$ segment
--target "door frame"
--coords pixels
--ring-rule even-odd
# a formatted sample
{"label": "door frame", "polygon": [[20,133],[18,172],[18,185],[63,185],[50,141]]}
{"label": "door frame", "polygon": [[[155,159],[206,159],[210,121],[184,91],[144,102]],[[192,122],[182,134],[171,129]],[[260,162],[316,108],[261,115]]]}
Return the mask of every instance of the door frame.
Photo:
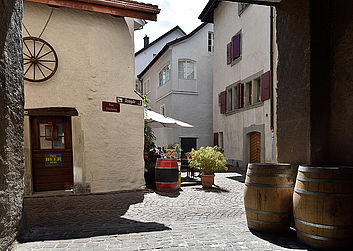
{"label": "door frame", "polygon": [[252,125],[248,127],[243,128],[243,155],[244,167],[247,167],[248,164],[250,159],[250,134],[254,132],[257,132],[261,134],[261,162],[264,163],[265,161],[265,125],[263,124],[259,124],[261,125]]}
{"label": "door frame", "polygon": [[24,109],[24,139],[25,161],[24,179],[25,187],[25,195],[30,195],[34,193],[33,175],[32,156],[31,127],[31,122],[30,117],[42,117],[40,116],[47,117],[71,117],[71,133],[72,147],[73,169],[73,186],[75,186],[74,161],[73,136],[73,126],[72,124],[73,120],[72,116],[79,116],[78,111],[73,107],[48,107],[44,108],[40,108]]}

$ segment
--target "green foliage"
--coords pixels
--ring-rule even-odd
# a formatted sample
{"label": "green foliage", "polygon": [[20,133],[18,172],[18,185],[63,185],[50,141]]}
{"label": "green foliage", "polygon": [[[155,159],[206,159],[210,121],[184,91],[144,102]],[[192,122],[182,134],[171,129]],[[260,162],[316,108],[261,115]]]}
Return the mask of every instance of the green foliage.
{"label": "green foliage", "polygon": [[202,147],[198,150],[194,150],[193,148],[189,155],[191,158],[189,162],[190,167],[200,170],[203,174],[214,174],[214,172],[223,170],[227,170],[226,164],[226,160],[223,155],[220,151],[218,151],[216,147]]}
{"label": "green foliage", "polygon": [[177,159],[179,159],[181,155],[182,150],[179,144],[175,144],[176,156]]}

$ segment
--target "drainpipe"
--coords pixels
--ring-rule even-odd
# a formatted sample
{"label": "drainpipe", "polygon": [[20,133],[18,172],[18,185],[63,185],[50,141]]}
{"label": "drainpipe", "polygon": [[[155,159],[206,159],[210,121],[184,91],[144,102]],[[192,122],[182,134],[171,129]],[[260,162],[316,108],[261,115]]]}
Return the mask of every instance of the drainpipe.
{"label": "drainpipe", "polygon": [[274,29],[273,24],[273,8],[271,5],[270,10],[270,126],[272,133],[272,164],[274,161],[274,113],[273,115],[274,111],[273,90],[273,62],[274,58],[273,45],[273,37],[274,39],[273,33]]}

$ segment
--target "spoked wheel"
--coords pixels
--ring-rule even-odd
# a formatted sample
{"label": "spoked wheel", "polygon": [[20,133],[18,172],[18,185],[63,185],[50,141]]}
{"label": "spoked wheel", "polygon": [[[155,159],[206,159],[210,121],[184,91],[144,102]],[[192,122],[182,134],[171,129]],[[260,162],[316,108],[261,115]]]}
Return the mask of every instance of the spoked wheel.
{"label": "spoked wheel", "polygon": [[55,73],[57,69],[58,65],[58,60],[57,55],[55,51],[51,45],[47,42],[40,38],[34,37],[24,37],[23,40],[24,67],[24,79],[31,82],[40,82],[45,81],[51,78]]}

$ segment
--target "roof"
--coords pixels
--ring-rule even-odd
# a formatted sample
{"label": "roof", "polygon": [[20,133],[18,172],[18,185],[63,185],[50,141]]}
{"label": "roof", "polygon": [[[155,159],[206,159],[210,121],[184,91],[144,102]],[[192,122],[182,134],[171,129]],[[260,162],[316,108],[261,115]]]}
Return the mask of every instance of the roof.
{"label": "roof", "polygon": [[157,5],[147,4],[129,0],[25,0],[23,1],[32,2],[46,4],[54,6],[71,8],[74,9],[89,11],[119,16],[126,17],[137,18],[155,21],[157,20],[157,14],[159,14],[160,10]]}
{"label": "roof", "polygon": [[141,49],[137,52],[136,51],[135,56],[139,55],[141,53],[145,50],[157,43],[159,41],[167,36],[177,30],[180,30],[183,34],[185,37],[186,33],[178,26],[175,26],[175,27],[164,34],[155,40],[145,47]]}
{"label": "roof", "polygon": [[209,0],[209,1],[204,8],[198,18],[199,18],[202,22],[213,23],[214,10],[216,9],[221,1],[219,0]]}
{"label": "roof", "polygon": [[170,42],[165,45],[162,49],[153,59],[140,74],[137,75],[138,79],[142,79],[141,78],[153,65],[170,47],[187,39],[191,37],[207,25],[207,23],[203,23],[195,29],[190,33],[189,34],[177,39]]}
{"label": "roof", "polygon": [[[214,14],[214,11],[218,6],[221,1],[222,0],[209,0],[205,7],[201,13],[198,18],[203,22],[213,23],[214,22],[213,18]],[[271,6],[275,6],[281,2],[283,0],[224,0],[227,2],[231,2],[246,3],[262,5]]]}

